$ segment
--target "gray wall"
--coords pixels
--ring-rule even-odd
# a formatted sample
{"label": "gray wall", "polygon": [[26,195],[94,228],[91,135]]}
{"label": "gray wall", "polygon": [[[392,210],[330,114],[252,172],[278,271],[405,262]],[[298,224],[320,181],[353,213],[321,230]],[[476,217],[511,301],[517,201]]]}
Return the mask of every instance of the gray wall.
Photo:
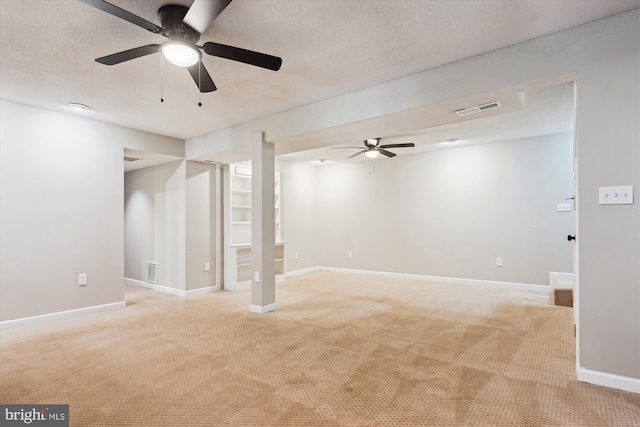
{"label": "gray wall", "polygon": [[[565,237],[573,231],[572,212],[556,213],[556,204],[573,194],[573,137],[570,133],[513,141],[509,141],[387,158],[373,161],[355,162],[318,168],[319,260],[323,266],[461,278],[548,285],[550,271],[572,272],[572,246]],[[503,267],[496,267],[496,257],[503,257]],[[347,251],[353,251],[353,258],[347,258]]]}
{"label": "gray wall", "polygon": [[[623,16],[617,27],[590,39],[591,50],[581,50],[578,83],[577,105],[579,177],[578,200],[580,215],[577,235],[580,254],[579,269],[580,362],[585,368],[640,379],[640,9]],[[635,204],[623,206],[598,205],[598,186],[633,185],[635,193]]]}
{"label": "gray wall", "polygon": [[184,179],[186,166],[184,161],[176,161],[165,164],[136,170],[124,174],[124,215],[125,231],[124,235],[125,247],[125,278],[146,281],[147,261],[158,262],[158,284],[179,289],[185,289],[184,252]]}
{"label": "gray wall", "polygon": [[[216,286],[216,223],[218,219],[216,211],[216,194],[219,189],[215,174],[216,166],[197,162],[186,161],[186,188],[185,201],[186,205],[185,262],[186,277],[185,282],[185,290],[191,290]],[[204,264],[210,262],[210,271],[205,271]]]}
{"label": "gray wall", "polygon": [[[147,261],[158,262],[158,285],[185,291],[215,286],[216,272],[215,252],[216,228],[215,198],[216,194],[215,165],[180,160],[156,166],[131,171],[124,174],[125,274],[126,278],[146,282]],[[211,268],[207,273],[203,267],[206,262],[210,262]]]}
{"label": "gray wall", "polygon": [[[123,196],[123,146],[150,146],[157,142],[172,148],[177,140],[11,103],[0,100],[0,252],[0,317],[2,321],[109,304],[123,301],[123,261],[124,257],[122,204]],[[78,287],[78,274],[88,273],[88,286]]]}
{"label": "gray wall", "polygon": [[[319,265],[318,256],[319,220],[317,204],[317,177],[318,171],[316,167],[300,163],[296,163],[277,160],[276,165],[280,169],[283,187],[282,192],[282,202],[283,206],[282,213],[283,235],[287,243],[285,247],[286,271],[291,272],[315,267]],[[298,253],[298,258],[294,257]]]}
{"label": "gray wall", "polygon": [[[424,107],[505,88],[526,88],[533,83],[577,79],[577,130],[579,170],[577,205],[580,217],[577,246],[580,252],[578,305],[577,314],[580,319],[577,350],[580,367],[601,374],[598,381],[607,381],[607,373],[639,380],[640,373],[640,203],[624,207],[601,206],[597,204],[598,187],[609,185],[633,185],[637,192],[640,187],[640,152],[638,119],[640,112],[640,9],[630,12],[391,81],[189,140],[185,148],[188,156],[198,156],[216,151],[218,146],[230,151],[233,141],[247,140],[243,134],[259,130],[265,132],[269,141],[286,143],[328,128],[338,129],[370,125],[372,130],[382,118]],[[385,127],[386,135],[411,131],[398,121]]]}

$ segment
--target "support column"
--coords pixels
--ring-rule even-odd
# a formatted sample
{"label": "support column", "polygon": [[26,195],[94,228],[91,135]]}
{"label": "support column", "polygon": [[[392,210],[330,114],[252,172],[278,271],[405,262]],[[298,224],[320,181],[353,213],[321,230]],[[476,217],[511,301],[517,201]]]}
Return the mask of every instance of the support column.
{"label": "support column", "polygon": [[251,285],[251,300],[250,311],[262,314],[276,309],[275,296],[275,198],[274,194],[275,158],[273,144],[264,142],[264,134],[261,132],[251,135],[252,167],[252,263],[253,275]]}

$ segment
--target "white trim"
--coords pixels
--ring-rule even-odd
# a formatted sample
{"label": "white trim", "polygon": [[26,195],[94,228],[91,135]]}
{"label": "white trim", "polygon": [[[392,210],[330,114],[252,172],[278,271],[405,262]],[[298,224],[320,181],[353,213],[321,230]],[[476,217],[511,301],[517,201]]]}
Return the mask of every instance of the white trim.
{"label": "white trim", "polygon": [[124,278],[124,285],[140,286],[152,289],[154,288],[154,285],[150,283],[144,281],[136,280],[137,279]]}
{"label": "white trim", "polygon": [[544,292],[550,292],[551,288],[546,285],[530,284],[510,282],[506,282],[483,280],[475,279],[457,278],[423,275],[401,273],[361,270],[340,268],[328,267],[317,267],[318,270],[343,273],[365,274],[386,277],[391,277],[431,281],[448,282],[462,284],[480,285],[489,286],[504,287],[513,289],[528,290]]}
{"label": "white trim", "polygon": [[193,296],[207,293],[217,291],[219,290],[218,286],[213,286],[205,287],[187,291],[166,286],[148,283],[149,282],[140,281],[135,279],[125,278],[124,280],[125,284],[139,286],[141,286],[155,290],[183,297],[189,296]]}
{"label": "white trim", "polygon": [[275,311],[277,307],[277,303],[273,303],[265,306],[260,306],[251,304],[250,307],[250,312],[261,314],[264,314],[268,312]]}
{"label": "white trim", "polygon": [[245,280],[247,281],[237,282],[235,288],[232,290],[237,290],[235,291],[249,289],[251,288],[251,283],[253,283],[249,280]]}
{"label": "white trim", "polygon": [[185,291],[180,289],[170,287],[162,285],[158,285],[157,284],[153,285],[152,289],[163,292],[171,294],[178,296],[185,296]]}
{"label": "white trim", "polygon": [[126,301],[120,301],[120,302],[105,304],[58,312],[17,319],[4,321],[0,322],[0,329],[47,320],[51,320],[70,317],[79,314],[87,314],[126,308]]}
{"label": "white trim", "polygon": [[574,276],[573,273],[551,272],[549,274],[549,283],[552,289],[572,289],[573,287]]}
{"label": "white trim", "polygon": [[582,368],[577,368],[577,377],[578,381],[584,382],[597,385],[621,390],[640,394],[640,379],[621,376]]}
{"label": "white trim", "polygon": [[294,276],[307,273],[318,271],[322,270],[322,268],[317,266],[316,267],[312,267],[303,269],[296,270],[288,272],[285,273],[286,277]]}
{"label": "white trim", "polygon": [[184,294],[184,296],[193,296],[200,295],[217,291],[219,290],[218,286],[208,286],[210,287],[205,287],[186,291],[182,291]]}

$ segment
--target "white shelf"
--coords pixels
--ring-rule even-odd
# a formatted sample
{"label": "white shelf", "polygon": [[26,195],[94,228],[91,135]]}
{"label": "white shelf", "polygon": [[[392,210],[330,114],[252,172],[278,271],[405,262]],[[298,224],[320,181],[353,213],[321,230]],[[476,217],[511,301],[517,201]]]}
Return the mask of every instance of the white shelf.
{"label": "white shelf", "polygon": [[[223,194],[225,209],[224,221],[225,225],[224,232],[225,247],[224,256],[224,288],[228,290],[243,289],[250,285],[252,276],[251,243],[251,234],[252,192],[251,165],[247,163],[229,165],[223,169],[225,186]],[[281,221],[282,215],[281,199],[280,194],[282,187],[280,172],[276,169],[274,179],[274,193],[275,225],[276,238],[274,259],[276,276],[279,280],[283,280],[285,271],[284,242],[281,235],[282,229]]]}

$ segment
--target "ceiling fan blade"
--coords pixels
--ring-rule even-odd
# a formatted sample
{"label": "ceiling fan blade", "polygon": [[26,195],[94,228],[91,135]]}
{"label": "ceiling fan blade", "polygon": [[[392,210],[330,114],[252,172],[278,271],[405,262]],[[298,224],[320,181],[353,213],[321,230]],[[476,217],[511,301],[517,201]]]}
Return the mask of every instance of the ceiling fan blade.
{"label": "ceiling fan blade", "polygon": [[207,42],[203,45],[203,49],[207,54],[232,60],[276,71],[280,69],[282,62],[281,58],[270,55],[230,46],[211,42]]}
{"label": "ceiling fan blade", "polygon": [[349,159],[350,159],[362,154],[366,151],[368,150],[364,150],[360,151],[346,158]]}
{"label": "ceiling fan blade", "polygon": [[194,81],[202,93],[215,91],[217,88],[201,60],[198,63],[191,66],[187,67]]}
{"label": "ceiling fan blade", "polygon": [[329,147],[332,149],[362,149],[362,147]]}
{"label": "ceiling fan blade", "polygon": [[151,54],[159,52],[160,46],[159,44],[152,44],[131,49],[110,55],[102,57],[96,59],[96,62],[107,65],[113,65],[117,64]]}
{"label": "ceiling fan blade", "polygon": [[102,0],[80,0],[81,2],[105,12],[127,21],[154,33],[164,35],[164,32],[162,28],[125,10],[106,2]]}
{"label": "ceiling fan blade", "polygon": [[415,147],[415,144],[413,143],[401,143],[397,144],[388,144],[379,146],[378,148],[402,148]]}
{"label": "ceiling fan blade", "polygon": [[379,152],[384,155],[388,157],[392,157],[396,156],[396,154],[383,149],[378,149]]}
{"label": "ceiling fan blade", "polygon": [[233,0],[195,0],[189,9],[183,20],[182,21],[201,34],[204,33],[214,20],[228,5]]}

